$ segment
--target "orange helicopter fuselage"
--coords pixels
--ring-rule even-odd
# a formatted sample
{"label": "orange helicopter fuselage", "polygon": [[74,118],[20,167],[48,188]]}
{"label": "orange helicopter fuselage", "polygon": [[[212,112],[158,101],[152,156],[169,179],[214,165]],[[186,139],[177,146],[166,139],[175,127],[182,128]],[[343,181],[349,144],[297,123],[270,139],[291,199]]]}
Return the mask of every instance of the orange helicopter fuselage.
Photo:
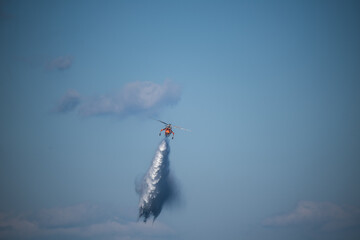
{"label": "orange helicopter fuselage", "polygon": [[173,132],[171,127],[165,127],[163,130],[162,128],[159,134],[159,136],[161,132],[164,131],[165,132],[165,136],[168,137],[172,134],[174,135],[174,132]]}

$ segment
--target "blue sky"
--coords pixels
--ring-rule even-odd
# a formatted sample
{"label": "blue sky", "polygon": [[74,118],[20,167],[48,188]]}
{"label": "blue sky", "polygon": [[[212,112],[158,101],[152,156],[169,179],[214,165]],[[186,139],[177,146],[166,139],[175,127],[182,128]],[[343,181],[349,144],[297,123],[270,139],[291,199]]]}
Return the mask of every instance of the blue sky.
{"label": "blue sky", "polygon": [[[358,239],[360,235],[360,107],[360,4],[356,1],[1,1],[0,6],[0,123],[0,239],[7,239],[302,239]],[[152,120],[150,116],[190,129],[192,133],[175,131],[175,139],[171,141],[170,167],[181,188],[180,205],[162,211],[154,225],[136,222],[139,198],[135,191],[135,181],[145,173],[162,138],[157,136],[162,124]]]}

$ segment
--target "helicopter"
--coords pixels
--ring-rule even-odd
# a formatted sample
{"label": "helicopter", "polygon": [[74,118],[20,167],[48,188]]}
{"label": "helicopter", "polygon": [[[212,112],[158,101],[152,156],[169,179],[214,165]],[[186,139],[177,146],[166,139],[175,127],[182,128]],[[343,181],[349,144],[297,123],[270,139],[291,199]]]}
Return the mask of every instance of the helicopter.
{"label": "helicopter", "polygon": [[168,137],[172,134],[173,134],[172,139],[174,139],[174,132],[172,131],[172,127],[173,127],[186,131],[191,131],[191,130],[176,126],[173,125],[162,121],[161,120],[153,119],[156,120],[164,124],[165,124],[165,128],[161,129],[159,135],[160,136],[161,136],[161,132],[164,131],[165,131],[165,136]]}

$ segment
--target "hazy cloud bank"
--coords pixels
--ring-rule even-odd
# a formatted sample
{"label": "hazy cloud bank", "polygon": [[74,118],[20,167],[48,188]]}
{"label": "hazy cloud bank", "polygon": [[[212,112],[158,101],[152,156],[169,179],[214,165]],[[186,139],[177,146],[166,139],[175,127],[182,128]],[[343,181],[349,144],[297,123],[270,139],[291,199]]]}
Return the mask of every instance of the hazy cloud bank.
{"label": "hazy cloud bank", "polygon": [[59,239],[59,237],[69,239],[145,239],[156,239],[169,237],[173,234],[171,229],[161,223],[147,224],[122,219],[119,213],[113,209],[86,203],[66,207],[45,209],[36,212],[28,213],[15,214],[0,213],[0,239]]}
{"label": "hazy cloud bank", "polygon": [[353,227],[360,228],[360,208],[351,206],[341,206],[328,202],[322,202],[302,201],[298,203],[296,208],[288,213],[281,215],[276,216],[269,218],[264,221],[264,225],[270,227],[308,226],[312,226],[322,231],[331,231],[342,230]]}

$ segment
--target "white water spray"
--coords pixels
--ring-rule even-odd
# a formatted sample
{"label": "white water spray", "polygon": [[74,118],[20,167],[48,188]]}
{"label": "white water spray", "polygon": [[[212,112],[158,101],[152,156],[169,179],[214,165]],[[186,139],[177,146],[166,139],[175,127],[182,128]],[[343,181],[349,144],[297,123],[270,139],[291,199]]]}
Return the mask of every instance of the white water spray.
{"label": "white water spray", "polygon": [[166,137],[159,145],[151,165],[146,174],[144,178],[138,191],[140,195],[139,208],[139,219],[142,218],[145,223],[149,217],[153,216],[153,221],[157,218],[161,211],[163,206],[173,198],[175,194],[174,183],[169,176],[170,171],[169,168],[169,158],[170,148],[169,143]]}

